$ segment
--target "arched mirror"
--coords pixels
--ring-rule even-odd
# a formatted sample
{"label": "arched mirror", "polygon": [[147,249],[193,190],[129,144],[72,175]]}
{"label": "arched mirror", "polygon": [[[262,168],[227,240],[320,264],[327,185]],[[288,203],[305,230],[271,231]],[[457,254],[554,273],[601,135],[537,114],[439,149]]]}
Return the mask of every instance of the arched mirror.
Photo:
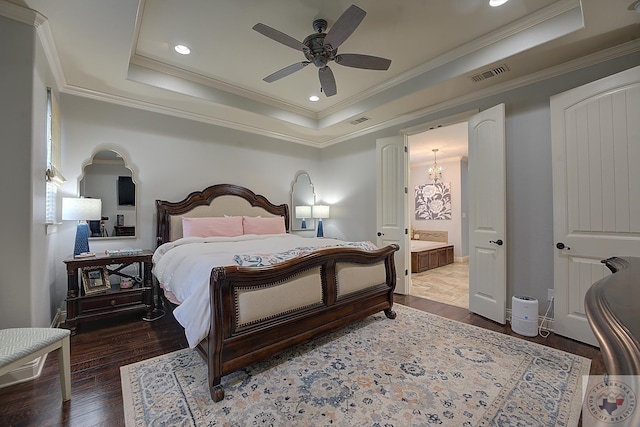
{"label": "arched mirror", "polygon": [[84,168],[79,184],[79,194],[84,197],[91,198],[98,198],[102,200],[102,219],[98,221],[89,221],[90,231],[90,239],[125,238],[136,237],[136,185],[132,170],[127,167],[125,160],[120,154],[112,150],[103,150],[96,153]]}
{"label": "arched mirror", "polygon": [[315,221],[311,216],[311,208],[315,203],[315,197],[314,188],[309,176],[307,173],[302,172],[297,174],[292,186],[291,195],[291,230],[295,231],[308,230],[315,230]]}

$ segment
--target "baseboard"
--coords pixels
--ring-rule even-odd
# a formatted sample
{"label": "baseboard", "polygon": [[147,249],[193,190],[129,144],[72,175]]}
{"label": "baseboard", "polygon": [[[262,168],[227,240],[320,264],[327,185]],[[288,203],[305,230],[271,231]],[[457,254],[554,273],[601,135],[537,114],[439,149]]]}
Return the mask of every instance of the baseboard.
{"label": "baseboard", "polygon": [[[41,375],[42,370],[47,358],[47,354],[45,354],[15,369],[0,377],[0,388],[4,388],[16,384],[28,381],[37,378]],[[59,309],[50,326],[51,327],[58,327],[62,322],[61,318],[62,313]]]}
{"label": "baseboard", "polygon": [[454,263],[468,263],[469,261],[469,256],[463,256],[461,257],[455,257],[454,259]]}

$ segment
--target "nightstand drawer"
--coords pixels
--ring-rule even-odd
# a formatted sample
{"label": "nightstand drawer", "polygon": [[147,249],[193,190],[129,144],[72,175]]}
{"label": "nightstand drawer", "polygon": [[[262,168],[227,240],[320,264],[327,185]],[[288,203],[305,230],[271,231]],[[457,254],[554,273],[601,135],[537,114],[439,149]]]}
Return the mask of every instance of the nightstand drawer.
{"label": "nightstand drawer", "polygon": [[111,311],[134,306],[144,306],[144,301],[143,296],[145,288],[125,292],[111,293],[106,293],[102,295],[97,295],[82,299],[78,301],[78,316],[92,314],[98,312]]}

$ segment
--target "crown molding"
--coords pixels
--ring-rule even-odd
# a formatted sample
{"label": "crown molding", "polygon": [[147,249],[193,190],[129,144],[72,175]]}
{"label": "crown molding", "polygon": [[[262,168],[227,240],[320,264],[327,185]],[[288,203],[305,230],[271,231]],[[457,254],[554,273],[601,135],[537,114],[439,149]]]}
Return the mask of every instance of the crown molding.
{"label": "crown molding", "polygon": [[388,80],[377,86],[325,109],[319,113],[319,120],[339,112],[358,102],[362,102],[371,97],[393,87],[433,71],[440,67],[483,49],[487,49],[499,42],[515,36],[538,25],[576,9],[582,13],[580,0],[561,0],[520,19],[505,27],[487,34],[461,46]]}
{"label": "crown molding", "polygon": [[640,40],[635,40],[587,56],[509,81],[486,88],[396,117],[390,120],[337,137],[319,141],[295,137],[281,133],[269,131],[239,123],[215,118],[155,104],[70,86],[64,87],[63,92],[70,94],[131,107],[216,125],[268,137],[296,143],[317,148],[323,148],[343,142],[391,127],[419,119],[474,101],[561,75],[640,51]]}
{"label": "crown molding", "polygon": [[433,114],[504,92],[522,87],[578,70],[640,51],[640,39],[638,39],[580,58],[521,77],[486,88],[405,114],[384,122],[326,141],[323,147],[332,145],[390,127],[429,116]]}
{"label": "crown molding", "polygon": [[[392,86],[361,101],[352,103],[343,109],[322,117],[319,121],[318,128],[323,129],[366,111],[373,105],[381,105],[401,98],[417,91],[472,72],[488,65],[512,56],[534,47],[584,28],[584,20],[580,3],[575,0],[566,0],[558,3],[566,7],[546,9],[534,14],[534,18],[523,18],[515,30],[508,28],[492,33],[488,38],[482,38],[453,50],[449,53],[435,59],[435,63],[427,63],[430,71],[415,75],[410,79],[397,82]],[[442,64],[434,67],[436,62]]]}
{"label": "crown molding", "polygon": [[8,18],[31,26],[35,28],[37,36],[41,43],[52,74],[57,91],[59,92],[66,84],[63,71],[58,55],[48,20],[45,16],[36,11],[5,0],[0,0],[0,15]]}
{"label": "crown molding", "polygon": [[38,21],[46,20],[45,17],[36,11],[19,5],[5,0],[0,0],[0,15],[8,18],[28,25],[35,26]]}
{"label": "crown molding", "polygon": [[249,91],[240,87],[206,76],[177,67],[143,56],[134,53],[130,59],[130,63],[142,67],[164,74],[189,81],[230,94],[245,98],[254,102],[265,104],[290,113],[312,119],[317,121],[317,114],[309,109],[302,108],[256,92]]}
{"label": "crown molding", "polygon": [[58,92],[67,85],[62,66],[57,51],[48,20],[45,19],[43,22],[36,24],[36,31],[44,50],[45,56],[47,60],[56,85],[56,89]]}
{"label": "crown molding", "polygon": [[69,85],[62,89],[63,93],[95,100],[152,112],[186,119],[242,131],[258,135],[314,147],[320,148],[323,143],[318,143],[308,139],[300,138],[278,132],[271,131],[232,121],[219,119],[214,117],[182,110],[154,103],[129,98],[117,95],[109,94],[75,86]]}
{"label": "crown molding", "polygon": [[[509,25],[454,49],[426,63],[359,94],[346,99],[317,113],[307,109],[209,77],[136,54],[135,49],[139,35],[144,0],[139,3],[133,40],[130,52],[130,66],[129,79],[170,90],[175,87],[177,92],[188,90],[190,95],[213,102],[220,103],[277,118],[312,129],[326,128],[369,109],[373,103],[386,102],[406,95],[408,90],[415,91],[416,87],[424,87],[450,77],[464,74],[485,65],[493,57],[504,55],[504,49],[509,49],[509,56],[515,54],[514,47],[521,44],[506,42],[513,38],[535,40],[537,44],[584,27],[580,0],[561,0],[516,21]],[[187,85],[158,79],[152,72],[159,73],[199,85],[199,89],[190,90]],[[255,106],[248,107],[247,100],[255,102]],[[152,71],[146,73],[137,66]]]}
{"label": "crown molding", "polygon": [[[640,51],[640,40],[635,40],[553,67],[483,89],[452,99],[401,115],[392,119],[333,138],[325,138],[320,134],[315,138],[302,138],[260,128],[233,121],[220,119],[205,115],[186,111],[149,102],[136,100],[121,96],[94,91],[68,84],[65,79],[47,18],[35,11],[4,0],[0,0],[0,15],[35,27],[42,44],[59,92],[182,118],[206,123],[317,148],[326,147],[404,123],[415,120],[480,99],[531,84]],[[580,4],[579,0],[561,0],[546,8],[515,26],[504,29],[486,38],[478,39],[475,43],[464,45],[459,52],[455,50],[428,63],[398,78],[406,79],[423,74],[438,64],[445,64],[453,58],[461,55],[462,49],[477,49],[516,33],[516,27],[522,31],[527,25],[531,26],[575,9]],[[387,81],[381,90],[389,89],[399,81],[393,80]],[[357,98],[364,100],[371,96],[372,91]],[[307,119],[314,120],[306,114]]]}

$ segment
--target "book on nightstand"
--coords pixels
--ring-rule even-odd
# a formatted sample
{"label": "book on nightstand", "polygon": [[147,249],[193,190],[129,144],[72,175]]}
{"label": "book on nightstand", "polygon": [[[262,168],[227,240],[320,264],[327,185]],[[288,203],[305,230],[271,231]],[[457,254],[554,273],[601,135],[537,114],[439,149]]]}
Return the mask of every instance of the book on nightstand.
{"label": "book on nightstand", "polygon": [[135,248],[124,248],[126,249],[111,250],[107,250],[106,249],[105,254],[109,256],[110,256],[133,255],[138,254],[143,252],[143,249]]}

